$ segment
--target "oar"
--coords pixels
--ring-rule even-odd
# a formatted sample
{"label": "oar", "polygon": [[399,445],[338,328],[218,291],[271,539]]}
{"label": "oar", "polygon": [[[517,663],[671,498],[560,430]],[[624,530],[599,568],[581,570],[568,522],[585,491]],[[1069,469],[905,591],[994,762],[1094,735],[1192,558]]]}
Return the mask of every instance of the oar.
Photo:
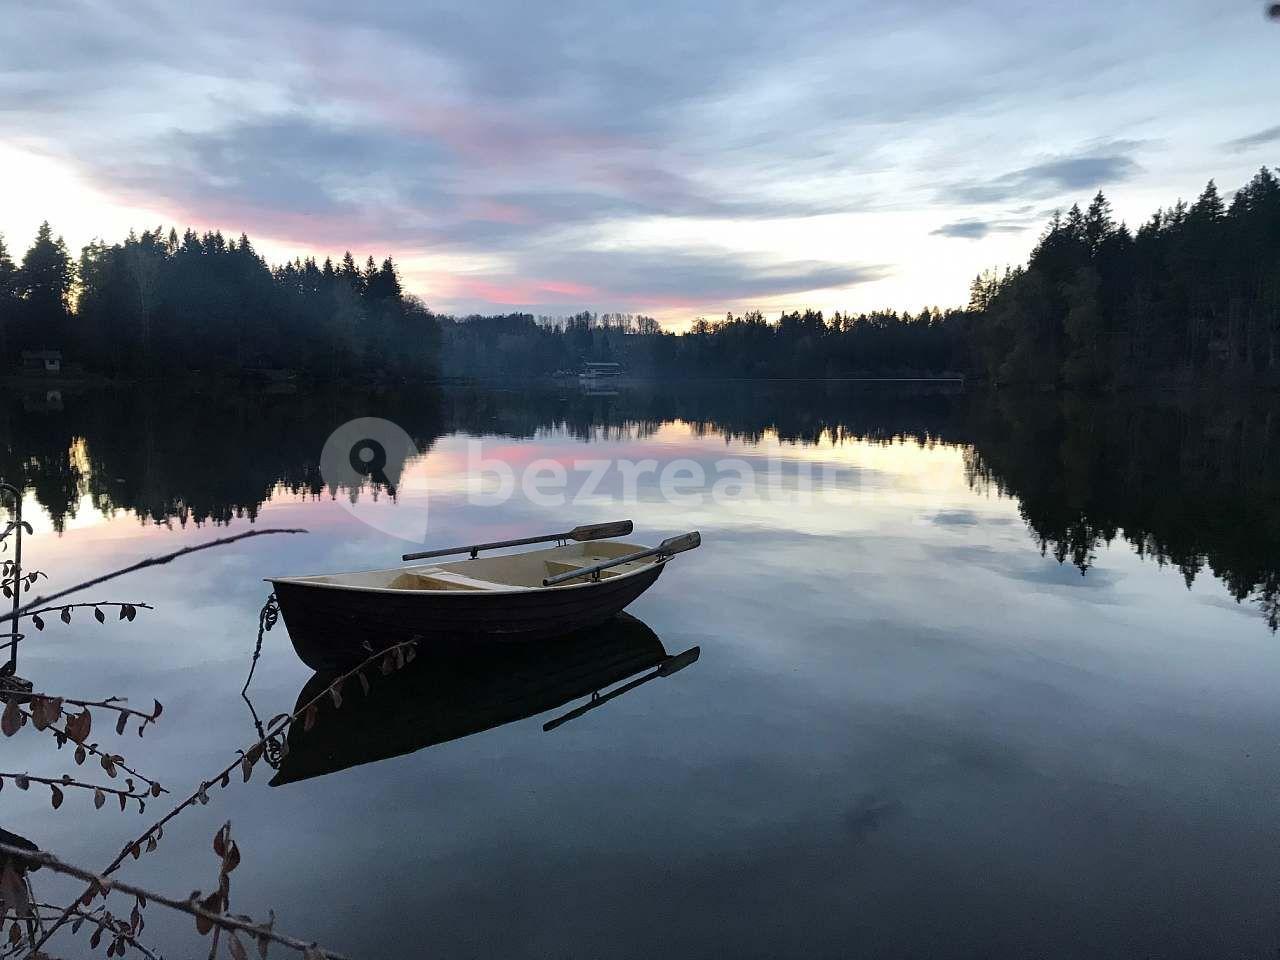
{"label": "oar", "polygon": [[603,695],[593,696],[590,701],[543,725],[544,732],[549,732],[566,723],[643,684],[660,677],[667,677],[695,663],[700,655],[700,647],[696,646],[680,654],[667,658],[652,672],[625,684]]}
{"label": "oar", "polygon": [[693,549],[700,545],[700,532],[694,531],[664,540],[658,547],[614,558],[598,564],[573,570],[547,578],[542,581],[544,587],[552,586],[585,576],[593,577],[605,569],[654,556],[658,556],[664,559],[678,553]]}
{"label": "oar", "polygon": [[479,551],[507,547],[563,540],[586,541],[604,539],[628,535],[633,531],[633,524],[631,520],[595,524],[581,525],[567,532],[517,539],[441,549],[407,554],[403,555],[402,560],[407,561],[469,552],[474,560]]}

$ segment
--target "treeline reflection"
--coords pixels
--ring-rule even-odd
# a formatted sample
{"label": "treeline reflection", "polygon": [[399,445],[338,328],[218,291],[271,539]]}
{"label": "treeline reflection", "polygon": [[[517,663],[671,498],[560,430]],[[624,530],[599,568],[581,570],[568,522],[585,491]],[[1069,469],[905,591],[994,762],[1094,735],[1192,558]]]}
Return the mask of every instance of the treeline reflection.
{"label": "treeline reflection", "polygon": [[1280,622],[1280,403],[1276,399],[1141,397],[1080,398],[1056,394],[977,393],[947,383],[729,382],[637,385],[603,397],[568,387],[501,389],[471,386],[312,394],[174,393],[152,390],[7,397],[0,407],[0,473],[27,486],[60,529],[86,500],[103,513],[129,512],[145,522],[185,525],[252,519],[279,488],[309,496],[361,496],[360,490],[326,488],[317,465],[325,440],[336,427],[355,417],[380,416],[404,427],[425,455],[439,437],[455,432],[530,438],[564,433],[583,440],[644,438],[674,422],[686,424],[695,434],[751,442],[769,436],[797,444],[854,441],[962,446],[971,485],[1017,499],[1029,530],[1044,552],[1087,573],[1101,547],[1120,537],[1146,558],[1175,567],[1188,582],[1209,569],[1238,600],[1256,602],[1273,631]]}

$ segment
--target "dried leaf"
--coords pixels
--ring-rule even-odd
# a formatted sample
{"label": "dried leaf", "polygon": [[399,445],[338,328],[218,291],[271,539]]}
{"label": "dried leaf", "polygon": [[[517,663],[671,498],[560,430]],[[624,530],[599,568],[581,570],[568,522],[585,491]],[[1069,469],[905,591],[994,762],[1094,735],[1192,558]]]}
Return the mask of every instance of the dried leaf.
{"label": "dried leaf", "polygon": [[116,794],[119,803],[120,809],[123,813],[126,810],[127,798],[124,793],[120,793]]}
{"label": "dried leaf", "polygon": [[92,727],[92,716],[87,708],[76,714],[66,717],[65,727],[67,734],[78,743],[84,743],[89,737]]}
{"label": "dried leaf", "polygon": [[357,675],[362,687],[363,693],[367,696],[370,691],[370,684],[365,674],[361,670]]}
{"label": "dried leaf", "polygon": [[340,708],[343,702],[341,692],[342,684],[342,680],[337,680],[330,687],[329,692],[335,708]]}
{"label": "dried leaf", "polygon": [[233,960],[248,960],[246,949],[236,935],[235,931],[228,931],[229,937],[228,948]]}
{"label": "dried leaf", "polygon": [[153,721],[159,718],[163,710],[163,705],[157,700],[155,700],[152,716],[151,718]]}
{"label": "dried leaf", "polygon": [[7,704],[0,719],[0,731],[7,737],[13,736],[22,726],[25,721],[25,715],[18,705],[16,699],[10,699]]}
{"label": "dried leaf", "polygon": [[225,858],[226,852],[226,837],[227,827],[225,824],[215,835],[213,839],[213,850],[219,858]]}
{"label": "dried leaf", "polygon": [[38,615],[33,614],[31,618],[34,625],[41,632],[44,628],[44,620]]}
{"label": "dried leaf", "polygon": [[146,852],[154,852],[157,848],[157,843],[154,835],[147,838],[146,848]]}
{"label": "dried leaf", "polygon": [[103,755],[100,762],[102,768],[111,778],[115,778],[117,774],[114,758],[110,755]]}
{"label": "dried leaf", "polygon": [[304,714],[304,718],[303,728],[304,732],[309,731],[313,728],[318,717],[318,708],[313,704],[307,708]]}
{"label": "dried leaf", "polygon": [[61,789],[55,785],[50,785],[51,793],[52,794],[51,799],[53,809],[58,809],[62,804],[64,799],[64,795]]}
{"label": "dried leaf", "polygon": [[226,872],[229,873],[235,869],[241,862],[241,857],[236,843],[233,840],[229,842],[226,855],[224,858],[224,867]]}
{"label": "dried leaf", "polygon": [[10,926],[8,937],[10,944],[17,946],[22,941],[22,932],[16,920]]}
{"label": "dried leaf", "polygon": [[392,654],[388,653],[382,660],[381,665],[381,671],[383,675],[388,675],[394,670],[394,658]]}
{"label": "dried leaf", "polygon": [[270,943],[270,939],[265,934],[260,934],[257,939],[257,943],[260,960],[267,960]]}
{"label": "dried leaf", "polygon": [[149,790],[151,797],[159,797],[163,791],[159,783],[154,781],[150,786]]}
{"label": "dried leaf", "polygon": [[96,949],[100,945],[103,934],[103,926],[99,925],[90,939],[90,945],[92,949]]}
{"label": "dried leaf", "polygon": [[120,713],[116,722],[115,728],[117,735],[121,735],[124,733],[128,719],[128,714]]}
{"label": "dried leaf", "polygon": [[94,788],[94,804],[96,809],[100,809],[105,803],[105,793],[99,788]]}
{"label": "dried leaf", "polygon": [[71,621],[71,607],[63,607],[60,613],[60,618],[64,624],[69,624]]}
{"label": "dried leaf", "polygon": [[16,786],[20,789],[25,791],[29,788],[30,782],[26,775],[17,775],[13,778]]}
{"label": "dried leaf", "polygon": [[94,617],[100,624],[105,622],[105,617],[104,613],[101,608],[95,606],[94,611]]}

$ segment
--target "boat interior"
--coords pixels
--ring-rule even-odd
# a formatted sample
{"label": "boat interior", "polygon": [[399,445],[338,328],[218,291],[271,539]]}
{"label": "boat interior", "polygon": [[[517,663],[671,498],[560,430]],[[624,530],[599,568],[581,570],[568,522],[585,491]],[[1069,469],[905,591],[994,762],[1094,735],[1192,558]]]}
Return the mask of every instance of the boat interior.
{"label": "boat interior", "polygon": [[[515,554],[492,556],[440,563],[343,574],[288,578],[294,582],[326,584],[377,589],[439,591],[481,591],[543,589],[542,582],[544,578],[572,571],[648,549],[641,545],[603,541],[571,542],[561,546]],[[600,571],[600,579],[622,576],[652,566],[661,560],[652,556]],[[560,586],[573,586],[587,581],[570,581]]]}

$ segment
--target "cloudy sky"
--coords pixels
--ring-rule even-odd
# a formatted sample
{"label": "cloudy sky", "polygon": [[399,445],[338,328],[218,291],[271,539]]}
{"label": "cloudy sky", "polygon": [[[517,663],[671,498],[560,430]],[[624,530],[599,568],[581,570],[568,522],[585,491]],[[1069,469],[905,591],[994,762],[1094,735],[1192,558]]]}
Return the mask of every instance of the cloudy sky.
{"label": "cloudy sky", "polygon": [[909,3],[559,0],[555,3],[395,0],[384,3],[72,3],[6,4],[0,23],[0,230],[19,254],[45,217],[73,246],[161,223],[248,232],[267,256],[390,253],[402,264],[408,286],[440,311],[641,311],[679,329],[695,317],[757,306],[768,311],[809,305],[829,310],[963,303],[969,278],[983,267],[1022,261],[1049,210],[1104,189],[1131,222],[1180,197],[1193,197],[1211,176],[1228,192],[1263,164],[1280,165],[1280,25],[1266,21],[1262,0]]}

